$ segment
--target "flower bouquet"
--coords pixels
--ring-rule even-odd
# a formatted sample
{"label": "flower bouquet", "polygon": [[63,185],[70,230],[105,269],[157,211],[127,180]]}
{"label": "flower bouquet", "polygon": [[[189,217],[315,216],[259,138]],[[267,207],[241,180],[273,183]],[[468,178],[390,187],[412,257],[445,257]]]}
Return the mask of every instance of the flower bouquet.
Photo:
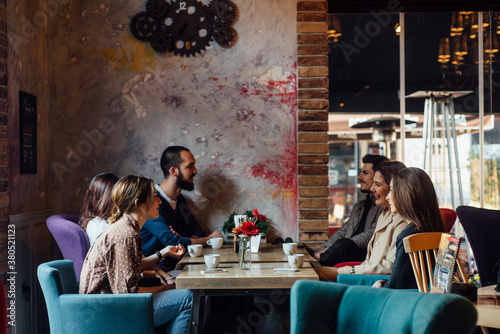
{"label": "flower bouquet", "polygon": [[259,234],[259,230],[255,222],[245,221],[240,226],[233,228],[232,232],[236,238],[241,235],[241,238],[239,244],[239,255],[240,257],[239,262],[239,266],[241,270],[249,270],[251,263],[251,259],[250,238]]}

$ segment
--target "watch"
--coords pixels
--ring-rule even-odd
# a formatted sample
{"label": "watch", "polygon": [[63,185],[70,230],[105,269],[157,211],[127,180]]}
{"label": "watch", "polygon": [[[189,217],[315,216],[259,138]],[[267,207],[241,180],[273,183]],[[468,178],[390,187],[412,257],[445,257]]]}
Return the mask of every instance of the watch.
{"label": "watch", "polygon": [[351,266],[350,274],[355,274],[355,266]]}
{"label": "watch", "polygon": [[158,262],[162,262],[164,260],[164,256],[163,258],[160,251],[156,251],[155,255],[156,254],[158,258]]}

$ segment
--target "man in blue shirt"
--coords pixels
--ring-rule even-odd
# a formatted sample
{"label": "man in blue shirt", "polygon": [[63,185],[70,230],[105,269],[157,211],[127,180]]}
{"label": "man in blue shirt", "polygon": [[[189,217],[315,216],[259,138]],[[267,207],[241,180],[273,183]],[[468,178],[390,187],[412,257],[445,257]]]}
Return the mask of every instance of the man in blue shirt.
{"label": "man in blue shirt", "polygon": [[[220,231],[215,231],[207,236],[200,226],[198,222],[194,217],[184,197],[181,193],[182,190],[190,191],[194,190],[194,178],[197,174],[197,170],[195,165],[196,161],[193,155],[187,148],[179,146],[171,146],[166,148],[161,157],[161,168],[164,174],[164,178],[160,185],[156,185],[157,194],[162,202],[159,209],[159,215],[158,219],[148,220],[141,229],[141,236],[143,243],[143,255],[148,256],[169,245],[177,245],[181,244],[186,247],[191,244],[201,244],[206,246],[209,238],[222,237]],[[175,263],[166,263],[168,267]]]}

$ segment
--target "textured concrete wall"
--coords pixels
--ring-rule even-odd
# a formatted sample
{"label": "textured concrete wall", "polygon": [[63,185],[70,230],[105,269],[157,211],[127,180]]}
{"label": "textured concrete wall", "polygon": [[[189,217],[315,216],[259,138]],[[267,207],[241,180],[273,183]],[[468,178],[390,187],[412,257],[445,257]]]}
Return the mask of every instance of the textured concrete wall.
{"label": "textured concrete wall", "polygon": [[[49,192],[49,158],[48,154],[49,138],[49,114],[51,101],[49,93],[49,87],[46,34],[48,25],[58,13],[55,9],[47,9],[45,1],[35,2],[24,1],[8,1],[7,5],[8,67],[8,122],[10,130],[8,134],[9,141],[9,214],[15,214],[46,209],[51,207],[51,196]],[[23,91],[37,96],[37,174],[20,174],[19,91]],[[57,8],[61,7],[56,2]]]}
{"label": "textured concrete wall", "polygon": [[[46,109],[50,129],[49,158],[41,162],[49,168],[51,206],[58,212],[77,212],[89,181],[95,174],[108,171],[121,176],[131,173],[149,176],[160,182],[159,156],[166,146],[176,144],[189,147],[197,159],[198,175],[195,181],[196,191],[189,193],[196,216],[207,230],[219,228],[231,212],[257,208],[272,219],[277,235],[297,237],[297,90],[296,0],[255,1],[234,1],[240,13],[234,26],[239,38],[232,48],[222,48],[214,43],[202,56],[188,58],[155,54],[148,45],[134,39],[127,30],[130,17],[143,9],[146,1],[84,1],[54,0],[60,4],[56,15],[50,16],[47,28],[47,52],[49,99],[50,107]],[[25,193],[15,192],[12,197],[18,210],[30,211],[30,203],[23,201]]]}

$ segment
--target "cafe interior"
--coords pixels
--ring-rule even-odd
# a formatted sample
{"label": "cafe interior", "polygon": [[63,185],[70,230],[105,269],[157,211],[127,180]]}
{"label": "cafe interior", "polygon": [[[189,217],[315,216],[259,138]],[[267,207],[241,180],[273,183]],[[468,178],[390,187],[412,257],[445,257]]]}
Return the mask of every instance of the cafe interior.
{"label": "cafe interior", "polygon": [[[196,160],[195,191],[183,192],[196,219],[205,231],[221,231],[225,241],[221,248],[205,245],[200,256],[184,255],[177,266],[176,288],[193,290],[191,333],[381,333],[500,333],[499,280],[492,271],[500,256],[495,232],[500,230],[499,167],[500,155],[500,113],[499,72],[500,4],[492,0],[430,0],[276,0],[272,1],[240,0],[131,0],[126,2],[57,0],[21,1],[5,0],[0,5],[2,18],[0,52],[2,123],[2,224],[2,276],[7,323],[0,322],[0,333],[154,333],[151,295],[138,293],[137,299],[100,299],[101,295],[78,296],[79,271],[89,248],[84,231],[75,231],[87,187],[94,176],[107,171],[121,177],[129,174],[146,176],[161,184],[160,156],[167,146],[180,145],[189,148]],[[433,279],[439,243],[409,255],[420,292],[370,287],[365,275],[340,275],[339,283],[321,282],[315,269],[319,264],[313,254],[350,219],[353,206],[362,199],[358,179],[365,154],[379,154],[425,171],[433,182],[443,218],[451,219],[447,232],[461,239],[452,265],[463,291],[439,291]],[[249,252],[251,260],[244,263],[231,230],[233,217],[256,210],[266,217],[269,230]],[[205,255],[221,254],[214,269],[205,262]],[[157,14],[167,28],[157,31]],[[196,25],[199,35],[192,37],[190,25]],[[50,219],[71,228],[50,226]],[[166,1],[169,14],[158,14]]]}

